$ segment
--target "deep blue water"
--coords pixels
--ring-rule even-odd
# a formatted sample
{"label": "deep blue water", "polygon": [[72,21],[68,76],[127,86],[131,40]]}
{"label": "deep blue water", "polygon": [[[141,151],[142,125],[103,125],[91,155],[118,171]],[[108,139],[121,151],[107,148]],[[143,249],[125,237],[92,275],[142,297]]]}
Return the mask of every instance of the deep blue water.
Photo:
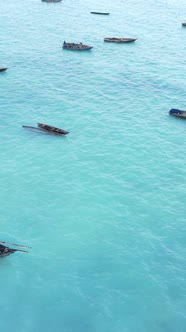
{"label": "deep blue water", "polygon": [[[0,328],[7,332],[52,332],[186,332],[186,270],[185,266],[186,164],[185,145],[186,121],[169,116],[168,112],[170,108],[186,109],[186,84],[185,75],[186,29],[180,24],[186,20],[186,3],[182,0],[153,0],[100,1],[64,0],[60,3],[47,4],[38,0],[0,0],[0,35],[1,49],[0,66],[8,66],[7,72],[0,74],[1,128],[0,216],[1,226],[1,240],[32,246],[28,254],[17,253],[1,260]],[[23,130],[22,125],[36,126],[38,122],[47,123],[71,131],[65,138]],[[67,42],[81,42],[94,46],[90,52],[74,52],[62,50],[63,40]],[[126,44],[103,43],[104,37],[137,37],[136,43]],[[103,11],[110,12],[109,16],[92,15],[89,11]]]}

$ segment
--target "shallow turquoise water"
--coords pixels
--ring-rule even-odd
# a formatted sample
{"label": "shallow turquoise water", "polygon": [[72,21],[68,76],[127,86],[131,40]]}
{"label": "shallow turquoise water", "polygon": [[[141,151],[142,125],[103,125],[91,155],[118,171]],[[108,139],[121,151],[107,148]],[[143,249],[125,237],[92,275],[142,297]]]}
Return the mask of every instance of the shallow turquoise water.
{"label": "shallow turquoise water", "polygon": [[[185,52],[186,30],[180,24],[185,21],[186,3],[182,0],[156,1],[134,0],[118,1],[66,0],[57,4],[49,4],[36,0],[7,0],[0,3],[1,21],[0,37],[1,43],[1,66],[7,66],[9,71],[1,74],[0,98],[1,102],[1,202],[0,213],[2,241],[8,241],[32,246],[29,255],[17,253],[1,261],[0,327],[6,331],[23,332],[56,331],[75,332],[185,332],[186,321],[185,216],[186,175],[185,138],[186,121],[168,116],[169,108],[186,109]],[[61,127],[70,131],[69,135],[61,138],[32,132],[23,129],[22,124],[35,126],[38,121]],[[91,52],[79,53],[66,51],[61,48],[63,40],[86,43],[94,46]],[[103,37],[138,37],[136,43],[118,45],[103,42]],[[111,12],[109,16],[90,15],[91,10]]]}

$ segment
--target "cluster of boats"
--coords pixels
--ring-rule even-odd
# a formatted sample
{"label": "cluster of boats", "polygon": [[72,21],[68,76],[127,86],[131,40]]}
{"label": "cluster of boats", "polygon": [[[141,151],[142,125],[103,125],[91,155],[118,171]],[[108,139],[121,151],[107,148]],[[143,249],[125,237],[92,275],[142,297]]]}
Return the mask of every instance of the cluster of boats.
{"label": "cluster of boats", "polygon": [[[86,50],[90,50],[94,47],[81,43],[69,43],[65,41],[64,40],[62,48],[64,49],[71,50],[75,50],[79,51]],[[122,43],[129,43],[134,42],[138,39],[136,38],[126,38],[106,37],[108,38],[104,38],[104,42]]]}
{"label": "cluster of boats", "polygon": [[[74,50],[90,50],[94,47],[80,43],[66,43],[65,40],[62,47],[63,49]],[[136,38],[124,38],[110,37],[106,37],[108,38],[104,38],[104,42],[121,43],[129,43],[134,42],[138,39]],[[186,119],[186,111],[177,109],[171,109],[169,112],[169,114],[174,116],[177,117]],[[90,12],[91,14],[108,15],[111,13],[101,12]],[[186,26],[186,23],[182,23],[182,26]]]}
{"label": "cluster of boats", "polygon": [[[45,133],[50,134],[62,136],[66,135],[70,132],[68,131],[60,128],[45,124],[41,123],[37,123],[37,127],[23,125],[23,129],[24,128]],[[30,247],[11,243],[2,241],[0,241],[0,257],[5,257],[10,255],[18,251],[26,253],[28,253],[28,251],[27,250],[19,249],[12,248],[6,245],[10,245],[13,247],[32,248]],[[62,48],[64,49],[71,50],[76,50],[80,51],[85,50],[90,50],[94,47],[92,46],[86,45],[82,43],[68,43],[64,41]],[[106,37],[108,38],[104,38],[104,42],[123,43],[127,43],[134,42],[138,39],[134,38],[126,38]],[[172,109],[169,112],[170,115],[181,118],[186,119],[186,110]],[[96,12],[92,11],[91,14],[105,15],[109,15],[111,13],[103,12]],[[41,0],[41,1],[51,3],[55,3],[63,1],[61,0]],[[5,72],[8,68],[6,67],[0,67],[0,72]],[[182,23],[182,26],[186,26],[186,23]]]}
{"label": "cluster of boats", "polygon": [[[66,42],[64,41],[62,48],[68,50],[75,50],[77,51],[90,50],[94,47],[82,43]],[[110,37],[112,38],[107,37],[109,38],[104,38],[104,41],[107,42],[123,43],[127,43],[136,41],[138,39],[134,38],[122,38]],[[92,11],[89,13],[93,14],[102,15],[107,15],[111,14],[108,12],[104,12]],[[61,2],[63,0],[42,0],[40,1],[51,3],[57,2]]]}

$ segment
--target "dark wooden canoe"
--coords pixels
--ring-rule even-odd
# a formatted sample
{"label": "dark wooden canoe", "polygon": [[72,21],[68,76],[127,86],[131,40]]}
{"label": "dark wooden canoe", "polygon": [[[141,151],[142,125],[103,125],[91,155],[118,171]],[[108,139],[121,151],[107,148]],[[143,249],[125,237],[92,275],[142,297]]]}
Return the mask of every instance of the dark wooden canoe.
{"label": "dark wooden canoe", "polygon": [[61,2],[63,0],[41,0],[42,2],[53,3]]}
{"label": "dark wooden canoe", "polygon": [[4,67],[0,67],[0,72],[3,72],[7,70],[9,68]]}
{"label": "dark wooden canoe", "polygon": [[10,255],[16,252],[17,251],[25,252],[27,253],[29,252],[24,250],[18,249],[13,249],[8,247],[1,244],[0,245],[0,258],[3,257],[9,256]]}
{"label": "dark wooden canoe", "polygon": [[169,114],[174,116],[177,117],[186,119],[186,111],[177,109],[171,109],[169,112]]}
{"label": "dark wooden canoe", "polygon": [[93,14],[104,15],[109,15],[111,13],[103,12],[98,12],[92,11],[89,13]]}
{"label": "dark wooden canoe", "polygon": [[38,127],[45,131],[58,135],[65,135],[69,133],[69,132],[63,129],[62,129],[52,126],[46,124],[38,123]]}
{"label": "dark wooden canoe", "polygon": [[44,124],[38,123],[38,127],[36,127],[24,125],[22,127],[30,130],[36,132],[38,132],[46,134],[51,134],[56,135],[63,136],[69,133],[68,131],[55,127]]}
{"label": "dark wooden canoe", "polygon": [[111,38],[104,38],[104,41],[107,42],[124,43],[134,42],[138,39],[132,38],[119,38],[113,37]]}

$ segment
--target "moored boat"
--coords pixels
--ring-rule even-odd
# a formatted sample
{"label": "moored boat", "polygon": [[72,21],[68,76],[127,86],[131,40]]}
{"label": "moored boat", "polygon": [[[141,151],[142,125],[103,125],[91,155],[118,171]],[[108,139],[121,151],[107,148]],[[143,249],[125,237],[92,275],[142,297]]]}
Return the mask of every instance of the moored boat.
{"label": "moored boat", "polygon": [[111,13],[105,12],[98,12],[92,11],[89,13],[93,14],[104,15],[109,15]]}
{"label": "moored boat", "polygon": [[23,252],[28,253],[28,251],[19,249],[13,249],[8,247],[1,244],[0,245],[0,258],[3,257],[5,257],[10,255],[16,252],[16,251],[20,251]]}
{"label": "moored boat", "polygon": [[42,123],[38,123],[38,127],[28,126],[22,126],[23,128],[28,129],[32,131],[46,134],[50,134],[62,136],[66,135],[70,132],[69,131],[59,128],[47,125],[47,124]]}
{"label": "moored boat", "polygon": [[8,256],[12,254],[16,251],[18,251],[16,249],[12,249],[6,246],[0,244],[0,257],[3,257]]}
{"label": "moored boat", "polygon": [[169,114],[174,116],[177,117],[186,119],[186,111],[184,110],[175,109],[171,109],[169,112]]}
{"label": "moored boat", "polygon": [[182,26],[186,26],[186,22],[184,22],[183,21]]}
{"label": "moored boat", "polygon": [[56,127],[41,123],[38,123],[38,127],[42,129],[43,130],[48,131],[46,132],[52,133],[58,135],[65,135],[69,133],[70,132],[63,129],[58,128]]}
{"label": "moored boat", "polygon": [[62,129],[52,126],[46,124],[38,123],[38,127],[36,127],[24,125],[22,127],[30,130],[36,132],[45,133],[50,134],[63,136],[69,133],[69,132],[63,129]]}
{"label": "moored boat", "polygon": [[68,43],[64,41],[62,48],[64,49],[71,50],[76,50],[80,51],[85,50],[89,50],[93,48],[92,46],[89,46],[82,43]]}
{"label": "moored boat", "polygon": [[5,67],[0,67],[0,72],[3,72],[7,70],[9,68]]}
{"label": "moored boat", "polygon": [[63,0],[41,0],[42,2],[53,3],[61,2]]}
{"label": "moored boat", "polygon": [[119,38],[113,37],[111,38],[104,38],[104,41],[107,42],[124,43],[127,43],[136,41],[138,39],[136,38]]}

